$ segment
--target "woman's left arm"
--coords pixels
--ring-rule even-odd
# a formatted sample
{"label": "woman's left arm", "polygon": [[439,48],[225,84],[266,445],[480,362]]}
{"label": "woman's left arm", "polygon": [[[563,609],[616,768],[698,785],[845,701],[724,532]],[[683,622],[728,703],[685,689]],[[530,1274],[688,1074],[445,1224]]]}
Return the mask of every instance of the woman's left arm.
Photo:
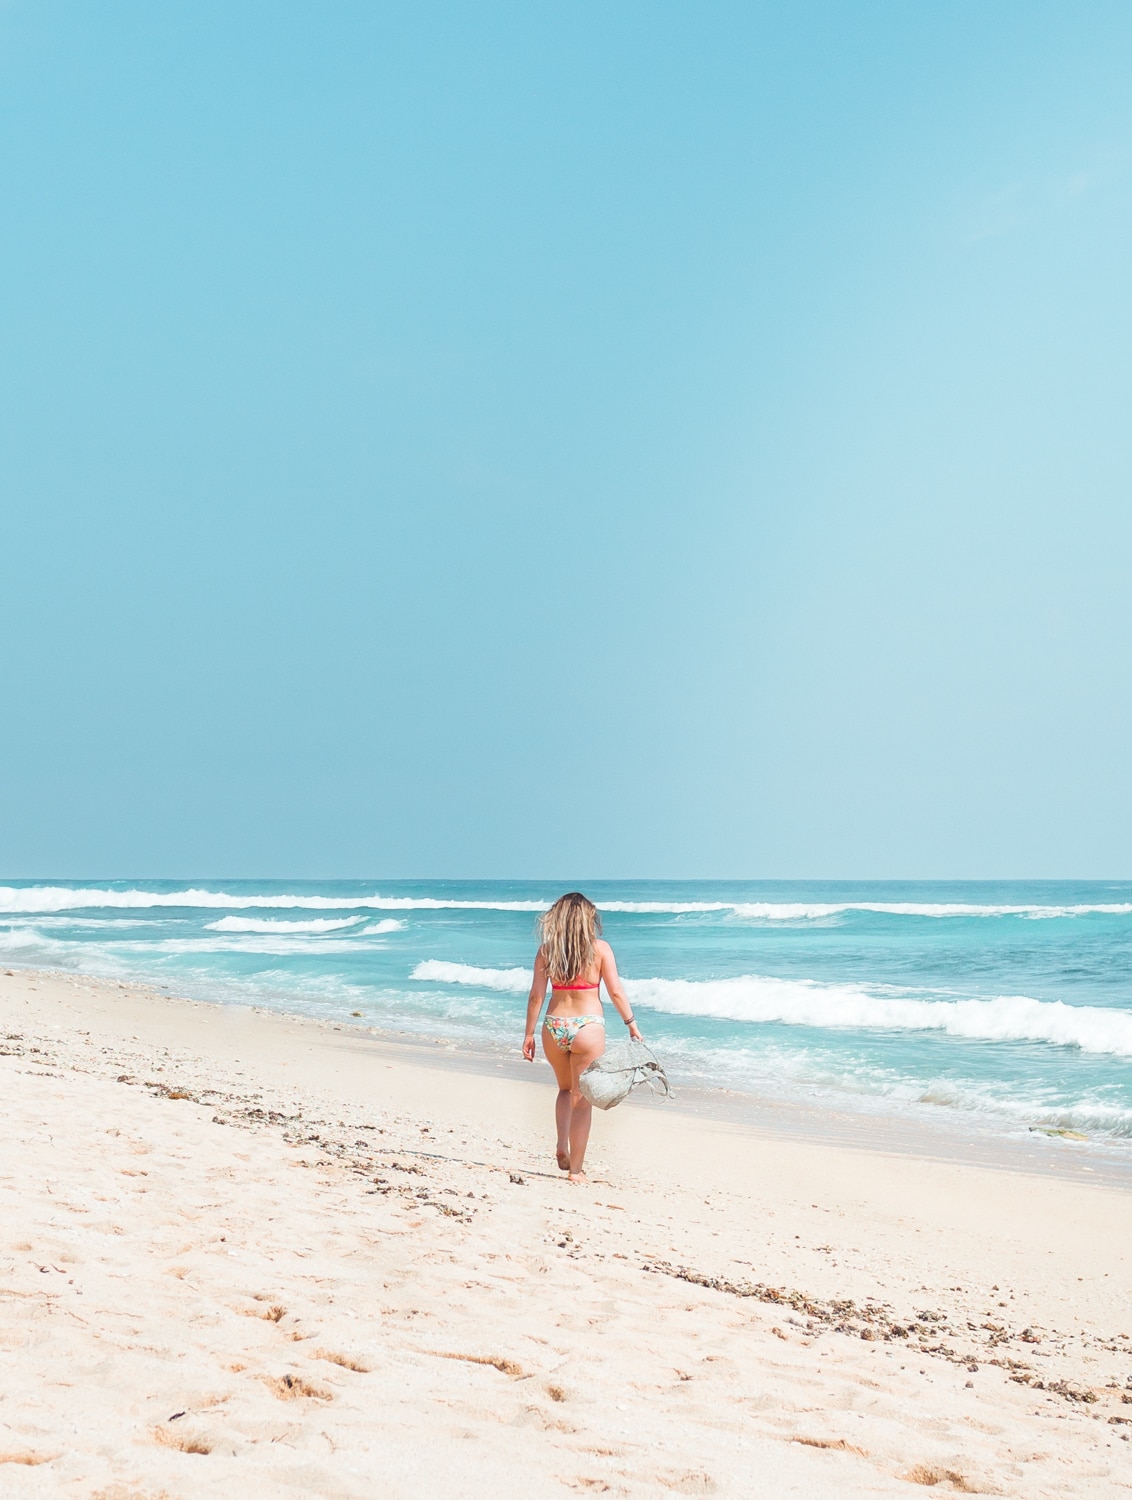
{"label": "woman's left arm", "polygon": [[612,948],[602,940],[599,946],[601,957],[601,978],[604,982],[611,1001],[628,1028],[630,1037],[636,1040],[642,1040],[641,1034],[633,1015],[632,1009],[618,972]]}

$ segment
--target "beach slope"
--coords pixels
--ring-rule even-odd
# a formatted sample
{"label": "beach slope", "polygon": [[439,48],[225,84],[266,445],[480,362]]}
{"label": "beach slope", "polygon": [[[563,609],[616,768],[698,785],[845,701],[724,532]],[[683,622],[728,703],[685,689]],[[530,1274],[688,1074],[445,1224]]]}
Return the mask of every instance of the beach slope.
{"label": "beach slope", "polygon": [[919,1487],[1034,1497],[1132,1495],[1132,1213],[1129,1195],[1111,1184],[778,1135],[636,1099],[596,1123],[590,1186],[571,1189],[554,1170],[548,1131],[553,1093],[542,1065],[529,1082],[336,1027],[165,997],[143,988],[26,971],[0,977],[0,1073],[5,1101],[0,1182],[0,1488],[5,1496],[81,1496],[85,1500],[185,1500],[198,1496],[559,1496],[574,1493],[831,1497],[907,1495]]}

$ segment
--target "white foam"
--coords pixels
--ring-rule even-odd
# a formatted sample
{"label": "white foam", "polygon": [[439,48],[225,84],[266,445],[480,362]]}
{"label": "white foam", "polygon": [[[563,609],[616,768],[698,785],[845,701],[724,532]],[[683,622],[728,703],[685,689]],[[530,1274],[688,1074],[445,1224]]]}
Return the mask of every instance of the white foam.
{"label": "white foam", "polygon": [[[329,896],[292,893],[247,895],[192,887],[171,892],[80,887],[36,886],[32,887],[0,887],[0,913],[24,915],[93,909],[155,909],[166,908],[238,910],[302,909],[344,911],[462,910],[539,913],[551,904],[546,900],[468,900],[451,898],[382,896],[378,893],[361,897]],[[854,902],[831,903],[695,901],[599,901],[602,912],[671,915],[725,912],[747,919],[773,921],[821,920],[853,911],[932,918],[1017,916],[1032,919],[1082,916],[1091,914],[1132,915],[1132,903],[1086,903],[1077,905]]]}
{"label": "white foam", "polygon": [[[250,954],[283,957],[323,958],[329,956],[356,956],[383,949],[386,945],[359,932],[321,934],[276,932],[223,932],[194,937],[147,937],[127,939],[108,937],[101,943],[77,943],[43,933],[32,927],[13,927],[0,934],[0,953],[9,961],[55,967],[88,969],[92,972],[154,972],[152,966],[155,960],[166,974],[162,959],[187,955],[214,954]],[[209,983],[227,983],[225,975],[209,974]],[[303,975],[302,985],[307,988],[316,981],[313,975]]]}
{"label": "white foam", "polygon": [[[258,919],[229,916],[206,924],[206,930],[224,932],[240,932],[266,934],[293,933],[325,933],[349,928],[366,919],[362,917],[312,919],[304,921],[292,921],[276,919]],[[395,921],[394,926],[402,925]]]}
{"label": "white foam", "polygon": [[934,918],[961,917],[992,917],[1015,916],[1033,919],[1051,919],[1096,914],[1125,915],[1132,913],[1132,903],[1104,903],[1065,905],[1024,904],[1020,905],[989,905],[954,903],[855,903],[847,905],[842,909]]}
{"label": "white foam", "polygon": [[360,930],[360,936],[369,936],[388,933],[403,929],[406,925],[404,921],[396,918],[385,918]]}
{"label": "white foam", "polygon": [[844,904],[772,902],[702,902],[616,901],[598,903],[601,912],[680,915],[718,912],[735,914],[745,918],[781,921],[815,919],[839,914],[851,908]]}
{"label": "white foam", "polygon": [[885,915],[933,918],[995,918],[1013,916],[1039,920],[1080,916],[1090,914],[1127,915],[1132,912],[1132,904],[1124,903],[1066,905],[1004,905],[949,903],[846,902],[842,903],[738,903],[731,908],[739,917],[767,920],[814,920],[842,915],[848,912],[867,912]]}
{"label": "white foam", "polygon": [[1088,903],[1067,905],[882,902],[801,903],[797,902],[599,902],[600,911],[607,912],[677,914],[729,912],[743,919],[771,921],[808,921],[826,919],[850,912],[867,912],[886,915],[934,918],[990,918],[1014,916],[1032,919],[1051,919],[1095,914],[1132,915],[1132,903]]}
{"label": "white foam", "polygon": [[412,972],[411,977],[416,980],[463,985],[515,993],[527,992],[530,987],[532,970],[528,968],[492,969],[435,960],[428,960],[417,964]]}
{"label": "white foam", "polygon": [[617,901],[597,903],[602,912],[654,914],[685,914],[728,912],[745,919],[772,921],[806,921],[826,919],[855,911],[897,916],[936,918],[974,918],[1014,916],[1036,919],[1075,917],[1094,913],[1116,915],[1132,915],[1132,903],[1087,903],[1071,905],[884,902],[839,902],[835,903],[771,902],[643,902]]}
{"label": "white foam", "polygon": [[840,915],[851,908],[847,906],[823,903],[740,903],[730,907],[735,915],[747,919],[774,921],[818,920]]}
{"label": "white foam", "polygon": [[481,901],[419,897],[384,897],[378,894],[362,897],[336,897],[304,894],[248,895],[189,888],[173,892],[158,892],[135,889],[120,891],[94,887],[76,888],[41,886],[20,888],[0,887],[0,913],[33,914],[96,908],[120,908],[137,909],[166,908],[240,910],[255,909],[374,910],[468,910],[538,912],[547,909],[548,901]]}
{"label": "white foam", "polygon": [[[935,1031],[970,1040],[1046,1042],[1114,1056],[1132,1057],[1132,1012],[1041,1001],[1025,996],[1002,996],[989,999],[930,1000],[848,986],[749,975],[726,980],[698,981],[663,979],[625,980],[625,986],[633,1002],[665,1013],[753,1023],[774,1023],[804,1027],[843,1030]],[[411,975],[415,979],[518,993],[528,991],[531,971],[526,968],[494,969],[433,960],[417,964]]]}
{"label": "white foam", "polygon": [[701,982],[664,979],[625,981],[633,1001],[670,1014],[843,1030],[939,1031],[951,1036],[975,1040],[1046,1042],[1119,1057],[1132,1057],[1132,1012],[1036,1000],[1026,996],[1001,996],[988,999],[929,1000],[847,986],[746,975],[738,978]]}

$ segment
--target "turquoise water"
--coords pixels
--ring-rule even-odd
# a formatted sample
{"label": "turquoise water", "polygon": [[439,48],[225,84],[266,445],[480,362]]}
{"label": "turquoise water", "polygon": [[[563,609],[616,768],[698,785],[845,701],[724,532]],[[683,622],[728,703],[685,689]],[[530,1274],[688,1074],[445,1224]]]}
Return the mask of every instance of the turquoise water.
{"label": "turquoise water", "polygon": [[[1070,1127],[1117,1142],[1132,1138],[1132,883],[591,882],[583,887],[598,904],[638,1016],[676,1082],[896,1110],[929,1107],[1015,1131],[1039,1124]],[[251,1003],[417,1036],[512,1050],[520,1044],[536,913],[564,888],[547,882],[189,882],[16,883],[0,888],[0,955],[6,967],[45,967],[144,979],[199,998]]]}

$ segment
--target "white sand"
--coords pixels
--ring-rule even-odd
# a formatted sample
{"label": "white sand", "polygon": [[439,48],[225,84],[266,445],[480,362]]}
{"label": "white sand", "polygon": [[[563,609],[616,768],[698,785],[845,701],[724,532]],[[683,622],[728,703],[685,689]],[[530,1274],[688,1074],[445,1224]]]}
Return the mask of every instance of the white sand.
{"label": "white sand", "polygon": [[[0,1495],[119,1500],[196,1497],[557,1496],[573,1492],[838,1497],[916,1494],[909,1484],[1032,1497],[1132,1495],[1132,1216],[1129,1195],[1114,1186],[783,1137],[633,1100],[596,1123],[589,1188],[573,1189],[556,1175],[548,1149],[553,1091],[544,1064],[527,1084],[499,1072],[478,1075],[350,1031],[59,976],[0,975],[0,1070],[5,1100],[0,1199]],[[766,1286],[799,1294],[775,1304]]]}

